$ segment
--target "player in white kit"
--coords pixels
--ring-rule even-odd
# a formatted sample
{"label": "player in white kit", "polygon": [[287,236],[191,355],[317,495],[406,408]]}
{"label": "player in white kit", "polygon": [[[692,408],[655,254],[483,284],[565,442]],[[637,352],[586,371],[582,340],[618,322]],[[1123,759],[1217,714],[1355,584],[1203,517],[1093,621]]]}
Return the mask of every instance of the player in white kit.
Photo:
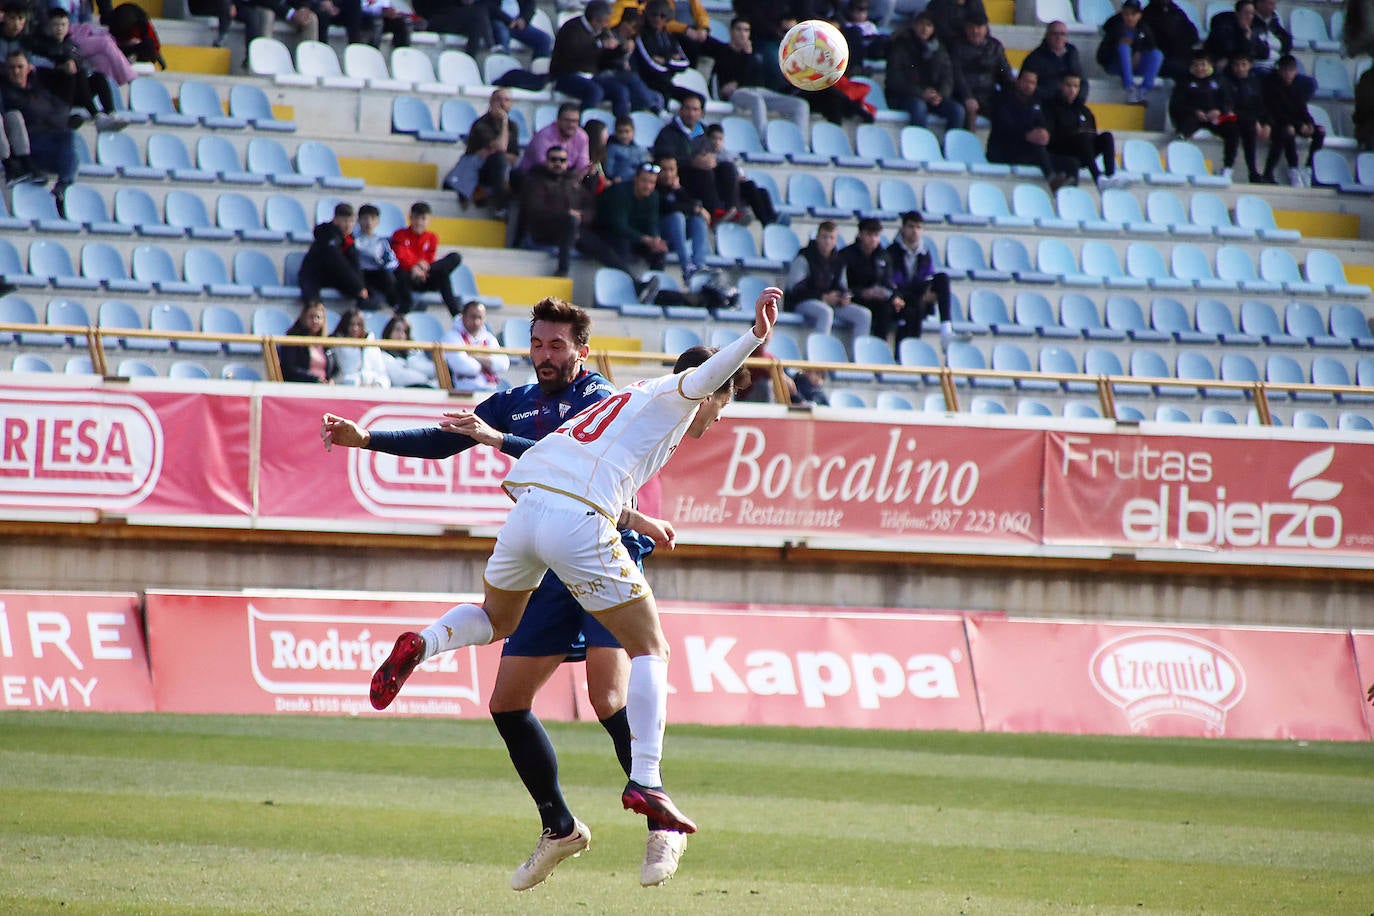
{"label": "player in white kit", "polygon": [[717,352],[698,347],[681,354],[672,374],[634,384],[574,415],[519,457],[503,485],[516,503],[501,529],[484,574],[484,603],[457,605],[419,634],[403,634],[372,680],[371,697],[377,709],[388,706],[416,665],[435,654],[506,637],[516,628],[531,593],[551,568],[581,605],[607,627],[632,657],[626,710],[632,734],[632,774],[622,795],[622,805],[682,833],[695,833],[696,825],[676,807],[663,789],[660,768],[666,714],[668,646],[660,626],[654,598],[641,570],[628,558],[616,528],[640,487],[665,464],[683,437],[701,438],[733,396],[743,363],[766,338],[777,316],[783,292],[771,286],[758,297],[752,329]]}

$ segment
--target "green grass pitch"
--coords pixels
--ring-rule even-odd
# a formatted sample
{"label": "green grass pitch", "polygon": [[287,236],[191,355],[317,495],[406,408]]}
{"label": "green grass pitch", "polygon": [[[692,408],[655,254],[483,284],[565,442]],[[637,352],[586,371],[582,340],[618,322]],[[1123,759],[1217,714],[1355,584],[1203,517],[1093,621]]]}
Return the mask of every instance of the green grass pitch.
{"label": "green grass pitch", "polygon": [[638,887],[643,822],[618,806],[622,779],[603,731],[595,724],[550,724],[570,804],[594,832],[590,851],[562,865],[547,884],[519,895],[508,889],[509,874],[527,856],[539,832],[535,813],[488,721],[0,713],[0,913],[767,913],[924,914],[1107,913],[1368,914],[1374,911],[1374,745],[1355,744],[669,726],[666,773],[675,798],[700,824],[675,879],[659,889]]}

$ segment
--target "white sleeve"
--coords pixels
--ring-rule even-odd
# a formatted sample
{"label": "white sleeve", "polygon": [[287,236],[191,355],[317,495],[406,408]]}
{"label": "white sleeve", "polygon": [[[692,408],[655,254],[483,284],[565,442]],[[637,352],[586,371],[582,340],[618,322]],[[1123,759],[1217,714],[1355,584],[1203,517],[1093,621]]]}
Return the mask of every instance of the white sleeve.
{"label": "white sleeve", "polygon": [[714,354],[698,367],[687,372],[680,385],[683,395],[692,400],[701,400],[711,395],[735,374],[743,364],[764,341],[754,336],[751,325],[750,330]]}

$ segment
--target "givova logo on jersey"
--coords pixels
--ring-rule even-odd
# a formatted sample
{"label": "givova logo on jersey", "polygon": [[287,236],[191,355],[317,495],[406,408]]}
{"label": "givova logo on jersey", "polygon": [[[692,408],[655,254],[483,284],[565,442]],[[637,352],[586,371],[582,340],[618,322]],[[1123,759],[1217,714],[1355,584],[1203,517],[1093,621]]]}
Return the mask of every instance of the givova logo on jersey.
{"label": "givova logo on jersey", "polygon": [[1201,721],[1206,731],[1215,735],[1225,734],[1227,712],[1241,700],[1246,688],[1245,670],[1231,653],[1211,642],[1186,633],[1163,631],[1142,631],[1114,638],[1102,644],[1093,655],[1088,667],[1091,681],[1100,694],[1123,712],[1132,731],[1141,732],[1156,718],[1175,715]]}
{"label": "givova logo on jersey", "polygon": [[1157,496],[1132,498],[1122,506],[1121,531],[1129,541],[1141,544],[1174,543],[1186,547],[1268,547],[1330,550],[1343,544],[1344,517],[1334,501],[1344,488],[1343,482],[1324,478],[1335,456],[1335,446],[1328,446],[1299,459],[1292,468],[1287,479],[1288,500],[1248,500],[1235,498],[1232,489],[1222,485],[1202,486],[1195,483],[1160,484]]}
{"label": "givova logo on jersey", "polygon": [[7,391],[0,399],[0,505],[116,509],[137,505],[151,493],[160,474],[165,448],[163,431],[156,414],[143,400],[130,395],[82,392],[43,392]]}

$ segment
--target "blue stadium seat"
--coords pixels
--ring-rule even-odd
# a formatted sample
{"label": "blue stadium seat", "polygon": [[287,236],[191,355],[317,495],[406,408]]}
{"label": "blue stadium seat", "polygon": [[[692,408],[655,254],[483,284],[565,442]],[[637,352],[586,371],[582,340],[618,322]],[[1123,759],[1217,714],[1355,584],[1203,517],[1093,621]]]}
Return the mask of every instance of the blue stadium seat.
{"label": "blue stadium seat", "polygon": [[914,125],[910,125],[902,128],[898,138],[902,159],[919,163],[923,170],[936,173],[953,174],[961,174],[968,171],[967,164],[961,161],[951,161],[946,158],[938,138],[927,128]]}
{"label": "blue stadium seat", "polygon": [[631,305],[638,306],[640,303],[633,279],[623,271],[614,268],[602,267],[597,269],[594,275],[593,303],[596,307],[618,309],[622,306]]}
{"label": "blue stadium seat", "polygon": [[74,233],[82,231],[82,223],[64,218],[59,213],[54,198],[45,185],[24,183],[15,185],[12,189],[12,213],[17,218],[26,221],[41,232],[53,232]]}
{"label": "blue stadium seat", "polygon": [[129,226],[141,236],[154,237],[180,237],[185,235],[185,231],[181,227],[168,225],[164,221],[157,205],[145,189],[134,187],[123,187],[116,190],[114,200],[114,218],[120,223]]}
{"label": "blue stadium seat", "polygon": [[231,116],[243,118],[257,130],[284,132],[292,132],[297,128],[294,121],[276,118],[265,92],[258,86],[241,82],[231,87],[229,94],[229,110]]}
{"label": "blue stadium seat", "polygon": [[1350,345],[1349,339],[1327,333],[1324,319],[1315,307],[1308,303],[1295,301],[1287,304],[1285,308],[1285,326],[1287,333],[1305,340],[1311,347],[1347,349]]}
{"label": "blue stadium seat", "polygon": [[[951,369],[972,370],[983,370],[989,368],[981,350],[973,344],[956,341],[951,341],[946,353],[947,364]],[[1011,389],[1015,385],[1011,379],[1001,378],[963,378],[956,376],[954,380],[957,386],[971,385],[976,388]]]}
{"label": "blue stadium seat", "polygon": [[1192,423],[1192,417],[1187,411],[1180,407],[1173,405],[1160,405],[1156,407],[1155,422],[1184,423]]}
{"label": "blue stadium seat", "polygon": [[1150,192],[1147,197],[1146,208],[1147,218],[1151,224],[1163,227],[1173,236],[1186,236],[1209,237],[1213,234],[1209,227],[1194,224],[1184,208],[1181,200],[1173,191],[1158,189]]}
{"label": "blue stadium seat", "polygon": [[[1354,384],[1351,374],[1344,363],[1335,357],[1324,355],[1313,357],[1310,369],[1311,381],[1315,384],[1330,386],[1350,386]],[[1339,393],[1335,395],[1337,403],[1374,403],[1374,394],[1355,393]]]}
{"label": "blue stadium seat", "polygon": [[132,279],[120,253],[109,244],[101,242],[92,242],[83,246],[81,257],[82,276],[88,279],[96,280],[107,289],[117,292],[145,293],[151,291],[151,284],[146,281]]}
{"label": "blue stadium seat", "polygon": [[[1059,346],[1048,345],[1040,348],[1039,357],[1039,367],[1041,372],[1060,374],[1082,374],[1072,352]],[[1070,393],[1083,394],[1096,392],[1096,383],[1091,381],[1077,380],[1065,380],[1054,383],[1056,388],[1061,388]]]}
{"label": "blue stadium seat", "polygon": [[202,127],[213,129],[242,129],[248,127],[248,121],[245,117],[234,114],[225,114],[223,106],[215,88],[211,84],[196,80],[185,80],[180,84],[178,101],[181,114],[196,118]]}
{"label": "blue stadium seat", "polygon": [[[871,335],[858,335],[853,340],[854,362],[859,364],[883,366],[894,366],[898,363],[887,340]],[[903,376],[881,372],[877,374],[877,381],[885,384],[902,381]]]}
{"label": "blue stadium seat", "polygon": [[1329,425],[1325,418],[1314,411],[1300,409],[1293,412],[1292,419],[1292,426],[1296,429],[1328,429]]}
{"label": "blue stadium seat", "polygon": [[1008,415],[1005,404],[999,399],[988,396],[976,396],[971,399],[970,406],[970,412],[975,415]]}
{"label": "blue stadium seat", "polygon": [[1143,242],[1132,242],[1127,246],[1126,259],[1126,270],[1128,275],[1144,280],[1150,289],[1192,289],[1192,282],[1174,276],[1164,262],[1162,253],[1152,244]]}
{"label": "blue stadium seat", "polygon": [[1302,237],[1298,230],[1278,228],[1273,211],[1268,201],[1261,197],[1251,194],[1238,195],[1235,201],[1235,221],[1237,225],[1248,229],[1263,240],[1270,241],[1295,241]]}
{"label": "blue stadium seat", "polygon": [[1038,270],[1032,265],[1029,251],[1019,238],[1005,236],[993,239],[991,247],[991,262],[993,269],[1010,274],[1019,282],[1038,284],[1056,284],[1059,276]]}
{"label": "blue stadium seat", "polygon": [[253,137],[249,142],[246,151],[246,164],[249,171],[266,177],[271,184],[284,187],[309,187],[316,184],[315,177],[298,173],[284,147],[274,139],[265,137]]}
{"label": "blue stadium seat", "polygon": [[[1083,228],[1080,220],[1063,218],[1055,212],[1055,204],[1045,189],[1037,184],[1022,183],[1015,186],[1012,193],[1012,211],[1015,216],[1031,220],[1035,226],[1048,231],[1059,232],[1072,232]],[[1062,188],[1061,190],[1080,190],[1076,188]]]}
{"label": "blue stadium seat", "polygon": [[880,209],[899,214],[910,211],[920,211],[920,205],[913,185],[906,180],[893,178],[882,178],[879,183],[878,194],[878,205]]}
{"label": "blue stadium seat", "polygon": [[343,175],[336,155],[333,149],[320,141],[304,141],[297,148],[294,159],[296,169],[300,174],[314,178],[322,187],[343,190],[360,190],[365,186],[362,179],[347,177]]}
{"label": "blue stadium seat", "polygon": [[754,123],[747,118],[732,115],[724,117],[721,122],[725,135],[726,148],[737,153],[748,163],[773,164],[781,164],[786,160],[783,155],[766,151]]}
{"label": "blue stadium seat", "polygon": [[59,288],[93,290],[100,288],[100,280],[93,278],[82,277],[78,274],[66,248],[59,243],[44,239],[32,241],[29,248],[29,274],[46,278],[48,283]]}
{"label": "blue stadium seat", "polygon": [[805,138],[797,124],[788,119],[773,119],[768,122],[765,135],[765,143],[769,152],[783,156],[790,162],[797,165],[812,166],[826,166],[830,164],[829,157],[811,152]]}
{"label": "blue stadium seat", "polygon": [[1092,340],[1112,340],[1119,341],[1127,339],[1125,332],[1105,325],[1096,303],[1086,295],[1075,293],[1067,293],[1062,296],[1060,303],[1060,322],[1064,327],[1075,330],[1085,338]]}
{"label": "blue stadium seat", "polygon": [[392,100],[391,131],[396,134],[408,134],[424,142],[456,143],[460,138],[458,134],[444,131],[436,127],[432,113],[425,102],[412,96],[398,96]]}
{"label": "blue stadium seat", "polygon": [[[1055,228],[1064,231],[1117,232],[1123,231],[1126,227],[1122,222],[1107,219],[1099,212],[1097,203],[1093,196],[1084,189],[1073,186],[1066,186],[1058,189],[1055,194],[1055,209],[1059,223]],[[1104,208],[1107,201],[1107,194],[1104,190],[1102,197]],[[1021,189],[1019,185],[1014,194]],[[1130,198],[1133,204],[1135,198]]]}
{"label": "blue stadium seat", "polygon": [[963,163],[969,172],[974,175],[995,176],[1017,175],[1027,177],[1040,177],[1040,171],[1033,167],[1009,165],[989,162],[982,141],[974,134],[962,128],[951,128],[946,130],[943,149],[946,160]]}
{"label": "blue stadium seat", "polygon": [[227,267],[218,252],[213,249],[201,247],[187,249],[184,259],[184,275],[186,280],[201,287],[211,295],[226,297],[249,297],[255,292],[251,286],[232,282]]}
{"label": "blue stadium seat", "polygon": [[[991,352],[991,368],[998,370],[1018,373],[1027,373],[1035,370],[1028,355],[1021,347],[1013,343],[1001,342],[994,345]],[[1017,378],[1014,383],[1017,389],[1031,391],[1059,391],[1060,382],[1050,380],[1030,378]]]}
{"label": "blue stadium seat", "polygon": [[172,361],[168,368],[168,376],[171,378],[198,381],[208,381],[211,377],[209,370],[201,364],[187,360]]}
{"label": "blue stadium seat", "polygon": [[939,384],[938,370],[942,367],[942,360],[930,344],[916,337],[902,338],[897,350],[898,364],[905,367],[929,369],[933,372],[918,376],[904,376],[903,381],[910,383],[921,381],[928,385]]}
{"label": "blue stadium seat", "polygon": [[[471,102],[464,99],[452,98],[445,98],[441,104],[439,118],[439,130],[456,135],[465,140],[478,115]],[[393,55],[398,51],[407,49],[394,49]]]}
{"label": "blue stadium seat", "polygon": [[668,325],[663,329],[662,340],[662,351],[671,355],[677,355],[692,347],[701,346],[703,341],[697,331],[690,327],[674,325]]}
{"label": "blue stadium seat", "polygon": [[865,168],[873,168],[877,166],[877,160],[855,154],[847,135],[839,125],[826,121],[818,121],[812,124],[811,149],[815,154],[827,157],[836,166],[844,169]]}
{"label": "blue stadium seat", "polygon": [[1332,334],[1349,340],[1356,349],[1374,349],[1374,336],[1371,332],[1369,324],[1362,311],[1356,307],[1347,303],[1336,303],[1331,306],[1329,314],[1329,326]]}
{"label": "blue stadium seat", "polygon": [[252,334],[259,336],[283,336],[291,326],[294,320],[292,315],[280,308],[272,306],[262,306],[255,309],[252,314],[250,324]]}
{"label": "blue stadium seat", "polygon": [[882,390],[877,393],[875,405],[877,409],[888,410],[911,411],[916,409],[915,404],[905,396],[889,390]]}
{"label": "blue stadium seat", "polygon": [[144,337],[124,337],[108,332],[122,330],[142,330],[145,326],[139,314],[132,305],[122,300],[108,300],[101,303],[97,311],[97,324],[105,334],[106,339],[113,339],[116,345],[124,349],[137,350],[162,351],[168,349],[169,341],[165,339],[156,339]]}
{"label": "blue stadium seat", "polygon": [[956,188],[948,182],[940,179],[932,179],[925,182],[923,193],[924,204],[922,208],[924,217],[929,221],[942,221],[959,226],[983,226],[991,223],[988,218],[971,214]]}
{"label": "blue stadium seat", "polygon": [[1325,286],[1331,295],[1354,297],[1367,297],[1371,295],[1371,289],[1367,285],[1349,283],[1341,260],[1330,252],[1322,249],[1310,249],[1306,256],[1304,270],[1307,281]]}
{"label": "blue stadium seat", "polygon": [[96,157],[99,164],[115,169],[120,176],[138,180],[160,180],[167,177],[166,170],[146,164],[132,137],[124,133],[105,132],[98,135],[96,143]]}
{"label": "blue stadium seat", "polygon": [[264,252],[254,249],[242,249],[234,252],[233,265],[233,274],[235,283],[252,287],[260,297],[271,299],[296,299],[300,294],[299,284],[286,284],[278,278],[277,271],[270,257]]}
{"label": "blue stadium seat", "polygon": [[1227,239],[1253,239],[1256,234],[1253,230],[1237,226],[1233,221],[1224,201],[1214,193],[1198,191],[1192,194],[1189,204],[1190,223],[1210,229],[1213,235]]}
{"label": "blue stadium seat", "polygon": [[[817,219],[848,219],[854,215],[851,211],[830,204],[825,189],[816,175],[808,172],[792,173],[788,178],[788,201],[795,206],[805,207],[807,212]],[[791,122],[773,121],[772,124]]]}
{"label": "blue stadium seat", "polygon": [[196,167],[191,160],[190,153],[180,137],[172,134],[152,134],[147,141],[147,160],[150,167],[159,169],[176,181],[207,183],[215,181],[218,176],[214,172]]}
{"label": "blue stadium seat", "polygon": [[103,197],[91,186],[75,182],[67,188],[64,197],[64,211],[67,219],[79,224],[89,233],[107,235],[132,235],[134,231],[133,226],[122,222],[112,220]]}
{"label": "blue stadium seat", "polygon": [[985,219],[1000,228],[1031,228],[1034,224],[1034,219],[1013,214],[1000,187],[989,182],[975,181],[970,184],[968,190],[968,209],[974,215]]}
{"label": "blue stadium seat", "polygon": [[1013,278],[1009,271],[998,270],[989,266],[982,248],[976,239],[969,236],[955,234],[948,236],[945,242],[945,264],[952,279],[962,276],[981,281],[1005,282]]}
{"label": "blue stadium seat", "polygon": [[264,222],[267,228],[283,233],[291,242],[309,245],[313,240],[313,228],[300,201],[292,196],[284,194],[275,194],[268,197],[264,203]]}
{"label": "blue stadium seat", "polygon": [[19,373],[40,374],[40,373],[49,374],[55,371],[52,363],[45,358],[36,354],[26,353],[19,353],[14,356],[11,367],[12,371]]}
{"label": "blue stadium seat", "polygon": [[[194,332],[196,328],[189,314],[180,306],[173,303],[161,303],[152,307],[149,314],[149,328],[153,330],[175,332]],[[171,349],[181,352],[216,353],[222,349],[220,343],[198,340],[171,340]]]}
{"label": "blue stadium seat", "polygon": [[859,179],[849,175],[837,175],[834,180],[832,187],[833,206],[837,209],[842,209],[859,218],[870,216],[882,219],[894,219],[898,214],[878,211],[866,184]]}
{"label": "blue stadium seat", "polygon": [[199,138],[196,145],[196,163],[198,168],[215,174],[219,182],[242,185],[261,185],[266,183],[266,177],[246,170],[241,163],[234,147],[225,137],[213,135],[207,135]]}
{"label": "blue stadium seat", "polygon": [[[807,335],[805,349],[806,359],[812,362],[835,363],[847,363],[851,362],[840,340],[828,334],[811,333]],[[836,382],[872,382],[875,378],[873,372],[843,369],[828,370],[829,377]]]}
{"label": "blue stadium seat", "polygon": [[899,154],[896,143],[886,129],[875,124],[860,124],[856,129],[855,143],[856,153],[860,156],[875,162],[884,170],[901,171],[912,171],[921,169],[921,163],[903,157]]}
{"label": "blue stadium seat", "polygon": [[1185,307],[1179,300],[1167,297],[1157,297],[1152,300],[1150,309],[1151,325],[1156,332],[1167,335],[1177,342],[1187,344],[1202,344],[1215,343],[1216,339],[1214,335],[1196,330]]}
{"label": "blue stadium seat", "polygon": [[1138,201],[1130,191],[1119,188],[1108,188],[1101,193],[1102,213],[1103,220],[1110,225],[1122,227],[1126,231],[1133,234],[1155,234],[1162,235],[1169,232],[1168,227],[1147,219]]}
{"label": "blue stadium seat", "polygon": [[[1178,378],[1204,381],[1218,378],[1216,370],[1210,359],[1203,353],[1196,351],[1183,351],[1178,354],[1176,362],[1176,373]],[[1244,392],[1234,389],[1202,386],[1199,391],[1204,398],[1239,399],[1244,398]],[[1170,391],[1172,395],[1177,391]]]}
{"label": "blue stadium seat", "polygon": [[1149,285],[1147,280],[1127,274],[1123,269],[1115,249],[1108,242],[1097,240],[1087,240],[1082,243],[1080,254],[1083,272],[1091,277],[1097,278],[1099,282],[1111,288],[1129,288],[1144,289]]}
{"label": "blue stadium seat", "polygon": [[285,233],[265,228],[256,204],[251,198],[236,192],[226,192],[219,195],[216,204],[216,220],[219,227],[230,230],[241,240],[251,242],[279,242],[287,240]]}
{"label": "blue stadium seat", "polygon": [[1195,303],[1195,323],[1198,331],[1214,337],[1215,341],[1226,345],[1247,346],[1252,347],[1264,343],[1259,337],[1241,332],[1236,325],[1233,313],[1227,305],[1216,299],[1198,299]]}
{"label": "blue stadium seat", "polygon": [[[1168,365],[1161,354],[1156,351],[1144,348],[1137,348],[1130,353],[1130,376],[1141,378],[1164,379],[1174,377]],[[1196,396],[1197,392],[1195,388],[1179,386],[1153,385],[1151,387],[1155,394],[1184,397]]]}
{"label": "blue stadium seat", "polygon": [[155,291],[166,294],[197,294],[205,291],[202,287],[184,280],[177,270],[168,251],[156,245],[144,245],[136,247],[131,258],[133,278],[149,282]]}
{"label": "blue stadium seat", "polygon": [[1362,414],[1343,412],[1338,417],[1338,429],[1352,431],[1374,431],[1374,421]]}
{"label": "blue stadium seat", "polygon": [[1307,341],[1283,331],[1276,313],[1270,304],[1260,301],[1251,300],[1242,302],[1240,313],[1240,326],[1243,332],[1259,337],[1270,346],[1304,347]]}
{"label": "blue stadium seat", "polygon": [[116,377],[129,378],[149,378],[158,376],[157,370],[152,364],[142,360],[128,358],[120,361],[115,371]]}
{"label": "blue stadium seat", "polygon": [[168,192],[164,201],[167,223],[172,226],[182,228],[192,239],[221,241],[234,239],[234,232],[230,229],[214,226],[204,201],[198,194],[183,189],[173,189]]}
{"label": "blue stadium seat", "polygon": [[1084,402],[1073,401],[1065,404],[1063,410],[1063,417],[1071,419],[1101,419],[1101,413],[1096,405]]}
{"label": "blue stadium seat", "polygon": [[800,242],[796,234],[790,226],[774,223],[763,228],[763,257],[786,264],[790,263],[798,254],[801,247]]}
{"label": "blue stadium seat", "polygon": [[[1270,383],[1285,385],[1306,385],[1309,380],[1298,361],[1289,355],[1274,354],[1267,357],[1265,363],[1265,380]],[[1268,393],[1271,400],[1280,399],[1286,397],[1298,402],[1317,402],[1324,403],[1333,401],[1333,395],[1323,392],[1288,389],[1271,390]]]}
{"label": "blue stadium seat", "polygon": [[143,76],[134,79],[128,85],[129,105],[131,112],[143,115],[159,126],[191,127],[197,125],[198,121],[196,117],[178,111],[167,88],[154,77]]}
{"label": "blue stadium seat", "polygon": [[1165,156],[1167,171],[1171,174],[1184,177],[1190,185],[1204,187],[1228,187],[1231,183],[1230,179],[1222,175],[1214,175],[1209,171],[1201,150],[1194,144],[1186,140],[1173,140],[1166,147]]}
{"label": "blue stadium seat", "polygon": [[1271,293],[1283,291],[1283,284],[1261,278],[1258,273],[1253,262],[1245,249],[1232,245],[1224,245],[1217,249],[1216,258],[1217,275],[1220,279],[1232,282],[1236,288],[1246,292]]}
{"label": "blue stadium seat", "polygon": [[1174,276],[1190,283],[1195,289],[1231,292],[1238,290],[1236,282],[1219,279],[1205,253],[1194,244],[1176,244],[1171,251],[1171,271]]}
{"label": "blue stadium seat", "polygon": [[1100,286],[1102,282],[1101,278],[1089,275],[1080,268],[1072,251],[1063,239],[1055,237],[1040,238],[1037,248],[1037,266],[1040,272],[1058,276],[1059,282],[1074,286]]}
{"label": "blue stadium seat", "polygon": [[1027,398],[1023,398],[1018,400],[1016,407],[1016,415],[1023,417],[1050,417],[1054,416],[1053,411],[1045,404],[1036,400]]}
{"label": "blue stadium seat", "polygon": [[1035,329],[1036,334],[1042,337],[1064,339],[1075,339],[1080,337],[1079,331],[1060,324],[1049,301],[1043,294],[1033,291],[1023,291],[1017,294],[1014,301],[1013,312],[1017,324]]}
{"label": "blue stadium seat", "polygon": [[1170,173],[1162,162],[1157,148],[1149,141],[1137,138],[1125,140],[1121,147],[1122,165],[1126,171],[1152,185],[1185,185],[1189,182],[1187,176]]}
{"label": "blue stadium seat", "polygon": [[1000,294],[992,290],[979,288],[972,291],[969,298],[969,316],[972,322],[987,328],[996,336],[1008,336],[1027,337],[1036,335],[1035,328],[1019,324],[1012,320],[1005,302]]}
{"label": "blue stadium seat", "polygon": [[1172,339],[1170,335],[1151,329],[1144,318],[1144,312],[1138,301],[1131,297],[1120,294],[1108,296],[1104,309],[1106,327],[1125,333],[1131,340],[1147,342],[1167,341]]}
{"label": "blue stadium seat", "polygon": [[[248,333],[238,311],[222,305],[212,304],[204,307],[200,314],[200,323],[201,331],[207,334],[222,335]],[[260,346],[254,343],[240,342],[224,342],[223,347],[230,355],[255,355],[261,352]]]}

